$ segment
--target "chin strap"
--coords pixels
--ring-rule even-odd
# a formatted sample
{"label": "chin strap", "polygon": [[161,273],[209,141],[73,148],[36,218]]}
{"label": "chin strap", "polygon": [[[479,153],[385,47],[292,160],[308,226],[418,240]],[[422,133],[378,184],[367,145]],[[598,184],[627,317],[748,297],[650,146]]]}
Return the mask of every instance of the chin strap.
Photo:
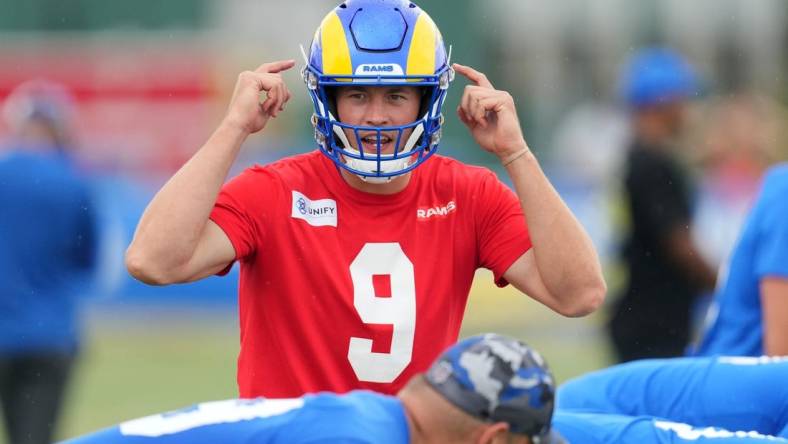
{"label": "chin strap", "polygon": [[422,119],[422,123],[413,128],[413,131],[403,147],[402,151],[405,152],[411,151],[413,147],[418,141],[424,132],[424,123],[426,120],[427,116],[426,114]]}

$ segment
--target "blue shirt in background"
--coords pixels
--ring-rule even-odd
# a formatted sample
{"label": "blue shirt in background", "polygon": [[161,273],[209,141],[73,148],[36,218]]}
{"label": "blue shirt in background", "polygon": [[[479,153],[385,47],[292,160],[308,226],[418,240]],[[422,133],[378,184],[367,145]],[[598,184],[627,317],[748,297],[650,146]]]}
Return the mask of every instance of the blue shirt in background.
{"label": "blue shirt in background", "polygon": [[76,297],[87,289],[89,273],[94,264],[95,227],[87,185],[73,170],[65,157],[59,154],[47,154],[19,151],[6,154],[0,153],[0,353],[5,355],[46,351],[73,351],[78,341],[78,326],[76,316]]}
{"label": "blue shirt in background", "polygon": [[634,361],[587,374],[568,381],[559,387],[556,398],[556,409],[639,416],[644,415],[664,418],[697,426],[713,426],[733,430],[753,430],[766,435],[788,436],[788,358],[720,357],[716,358],[675,358]]}
{"label": "blue shirt in background", "polygon": [[766,175],[758,198],[749,215],[726,270],[727,276],[717,293],[708,314],[706,331],[695,353],[702,356],[725,355],[756,356],[764,355],[761,305],[759,285],[763,277],[776,276],[788,279],[788,164],[783,164],[769,170]]}
{"label": "blue shirt in background", "polygon": [[788,440],[769,436],[750,431],[730,431],[714,427],[697,428],[687,424],[645,416],[632,416],[564,411],[559,410],[554,413],[553,425],[570,444],[594,444],[623,443],[646,444],[672,444],[683,443],[706,444],[759,443],[786,444]]}
{"label": "blue shirt in background", "polygon": [[185,409],[129,421],[108,429],[68,441],[63,444],[239,444],[291,444],[308,443],[312,444],[329,443],[352,444],[405,444],[409,442],[409,431],[403,406],[397,398],[364,391],[354,391],[344,395],[324,393],[291,399],[271,399],[231,400],[202,403]]}

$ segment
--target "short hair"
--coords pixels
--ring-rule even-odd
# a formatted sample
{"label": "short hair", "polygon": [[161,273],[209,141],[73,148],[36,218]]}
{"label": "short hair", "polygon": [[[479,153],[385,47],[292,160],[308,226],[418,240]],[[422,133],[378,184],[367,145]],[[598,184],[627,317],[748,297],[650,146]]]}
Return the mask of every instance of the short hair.
{"label": "short hair", "polygon": [[447,432],[448,436],[453,439],[458,440],[465,438],[471,434],[478,428],[487,424],[481,420],[470,415],[454,405],[447,400],[430,385],[426,381],[423,375],[419,374],[410,379],[410,380],[401,391],[407,394],[411,394],[420,399],[424,399],[425,396],[430,396],[440,400],[441,404],[445,404],[446,408],[442,409],[440,415],[433,415],[436,419],[435,423],[430,424],[431,427],[437,427]]}

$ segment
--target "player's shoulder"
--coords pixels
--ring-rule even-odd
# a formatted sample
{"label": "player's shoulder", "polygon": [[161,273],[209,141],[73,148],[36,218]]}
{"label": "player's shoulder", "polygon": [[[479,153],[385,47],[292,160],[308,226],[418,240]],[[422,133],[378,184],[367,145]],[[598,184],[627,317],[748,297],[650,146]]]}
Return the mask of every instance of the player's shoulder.
{"label": "player's shoulder", "polygon": [[72,180],[75,176],[75,172],[73,167],[69,158],[64,155],[47,153],[45,154],[33,152],[17,151],[10,154],[5,157],[5,168],[24,174],[31,170],[36,171],[35,180],[39,181],[43,179],[49,180],[56,179],[65,179]]}
{"label": "player's shoulder", "polygon": [[444,180],[449,180],[468,185],[474,185],[489,180],[497,178],[496,174],[490,169],[483,166],[467,164],[451,157],[437,154],[434,154],[432,159],[424,164],[423,167],[430,165],[425,170],[429,174],[439,181]]}
{"label": "player's shoulder", "polygon": [[322,154],[316,150],[310,152],[288,156],[267,164],[255,164],[244,169],[238,176],[255,183],[262,184],[273,182],[289,182],[301,180],[312,177],[318,177],[325,173],[325,168],[321,163],[320,157]]}
{"label": "player's shoulder", "polygon": [[768,169],[764,175],[763,186],[765,192],[780,193],[788,190],[788,163],[780,163]]}
{"label": "player's shoulder", "polygon": [[[80,200],[85,200],[90,193],[89,181],[80,174],[70,158],[60,154],[44,154],[20,151],[8,155],[5,162],[0,162],[0,175],[5,176],[7,181],[18,186],[28,185],[32,183],[37,185],[30,191],[35,195],[46,198],[52,201],[67,202],[66,196]],[[53,189],[57,190],[57,194],[48,192]],[[31,191],[35,188],[38,192]]]}
{"label": "player's shoulder", "polygon": [[313,171],[318,169],[322,166],[320,162],[322,154],[318,150],[287,156],[270,163],[262,165],[256,164],[246,169],[256,173],[273,173],[281,175],[285,175],[307,171]]}
{"label": "player's shoulder", "polygon": [[341,395],[328,392],[323,392],[306,396],[307,403],[311,406],[319,406],[322,408],[336,408],[342,410],[357,410],[359,416],[365,416],[371,414],[378,414],[382,411],[388,411],[401,408],[401,404],[396,397],[381,394],[366,390],[355,390]]}
{"label": "player's shoulder", "polygon": [[775,221],[779,227],[785,224],[782,221],[788,216],[788,200],[785,199],[785,195],[788,194],[788,163],[782,163],[772,167],[765,172],[762,182],[753,217],[763,220]]}
{"label": "player's shoulder", "polygon": [[306,434],[313,437],[309,442],[344,442],[363,443],[372,442],[403,443],[408,441],[408,433],[407,420],[402,403],[395,397],[364,390],[356,390],[341,395],[333,393],[324,392],[305,396],[305,406],[298,420],[300,427],[296,434],[302,435]]}

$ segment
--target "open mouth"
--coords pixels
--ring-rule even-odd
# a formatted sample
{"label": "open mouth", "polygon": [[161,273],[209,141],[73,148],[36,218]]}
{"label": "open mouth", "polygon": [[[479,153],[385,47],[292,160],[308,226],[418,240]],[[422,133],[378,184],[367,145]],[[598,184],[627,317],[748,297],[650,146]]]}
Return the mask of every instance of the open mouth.
{"label": "open mouth", "polygon": [[392,154],[394,150],[394,146],[395,138],[385,134],[380,134],[379,138],[377,134],[368,134],[361,137],[360,138],[364,153],[372,153],[376,154],[378,149],[378,143],[380,143],[380,152],[383,154]]}

